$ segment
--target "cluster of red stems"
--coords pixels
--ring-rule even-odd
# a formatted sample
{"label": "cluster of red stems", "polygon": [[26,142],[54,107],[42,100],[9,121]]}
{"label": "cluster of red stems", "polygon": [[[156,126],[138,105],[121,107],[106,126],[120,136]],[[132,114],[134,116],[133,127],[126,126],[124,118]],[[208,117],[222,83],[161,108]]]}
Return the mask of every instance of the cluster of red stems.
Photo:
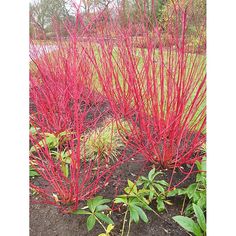
{"label": "cluster of red stems", "polygon": [[[45,138],[45,133],[52,133],[56,135],[64,131],[68,131],[66,142],[58,146],[58,151],[71,150],[71,162],[69,168],[69,177],[63,174],[61,168],[61,158],[55,160],[47,146],[37,149],[35,153],[30,153],[30,161],[34,168],[41,176],[43,180],[41,184],[31,181],[30,186],[42,195],[43,202],[56,205],[63,210],[69,212],[78,208],[79,202],[90,198],[108,184],[113,172],[122,164],[138,153],[142,155],[145,160],[158,166],[175,170],[185,164],[193,165],[196,161],[202,158],[200,148],[205,141],[206,117],[205,110],[206,86],[205,55],[199,55],[197,46],[193,48],[187,41],[188,21],[188,9],[175,6],[173,13],[177,15],[176,20],[170,22],[164,32],[157,22],[151,27],[146,24],[145,15],[142,23],[131,23],[124,27],[112,21],[107,22],[100,32],[93,35],[89,34],[89,30],[98,17],[102,17],[101,12],[88,23],[83,21],[82,14],[77,7],[76,23],[64,22],[70,36],[66,39],[62,39],[58,33],[55,44],[57,49],[49,53],[46,45],[39,46],[31,41],[30,101],[30,122],[31,126],[40,128],[40,132],[35,136],[30,134],[30,145],[37,145],[39,141]],[[85,142],[84,135],[102,124],[102,120],[108,116],[113,118],[118,124],[121,130],[120,135],[126,144],[126,149],[132,150],[132,154],[128,155],[125,149],[116,161],[105,165],[98,157],[96,161],[85,158],[87,149],[81,149]],[[127,121],[128,127],[123,125],[123,120]],[[192,169],[186,174],[187,179]],[[170,181],[170,189],[172,180],[173,175]]]}

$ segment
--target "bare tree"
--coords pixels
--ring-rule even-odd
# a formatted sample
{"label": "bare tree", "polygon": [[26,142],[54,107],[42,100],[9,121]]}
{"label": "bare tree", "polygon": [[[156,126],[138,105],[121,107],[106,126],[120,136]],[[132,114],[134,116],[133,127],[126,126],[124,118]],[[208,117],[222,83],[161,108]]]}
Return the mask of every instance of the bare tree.
{"label": "bare tree", "polygon": [[58,23],[62,21],[71,17],[70,12],[70,7],[69,0],[42,0],[32,3],[30,3],[30,28],[36,28],[40,30],[45,33],[53,28],[52,25],[52,19],[55,19]]}

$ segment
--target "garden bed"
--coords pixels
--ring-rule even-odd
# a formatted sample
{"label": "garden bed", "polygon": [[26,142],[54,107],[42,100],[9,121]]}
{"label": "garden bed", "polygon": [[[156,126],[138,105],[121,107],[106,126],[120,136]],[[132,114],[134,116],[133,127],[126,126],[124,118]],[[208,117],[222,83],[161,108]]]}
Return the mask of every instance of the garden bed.
{"label": "garden bed", "polygon": [[[81,215],[65,214],[59,212],[57,208],[53,206],[44,204],[30,204],[30,235],[33,236],[43,235],[58,236],[73,236],[78,235],[82,236],[91,235],[97,236],[103,231],[100,225],[96,225],[92,231],[88,232],[86,226],[86,217]],[[182,236],[189,235],[171,218],[174,216],[180,214],[183,202],[183,197],[178,196],[171,199],[173,205],[166,205],[167,210],[160,214],[160,218],[151,212],[146,212],[149,220],[148,225],[141,221],[137,224],[133,223],[131,226],[131,230],[130,235],[145,235],[150,236],[155,235],[164,236],[168,235],[177,236]],[[117,195],[122,193],[123,189],[126,185],[127,178],[133,181],[140,175],[146,176],[151,167],[150,164],[146,164],[141,156],[137,156],[137,157],[122,165],[113,175],[108,186],[102,191],[97,194],[107,198],[113,199],[116,195],[115,191],[118,189]],[[111,235],[118,236],[122,227],[124,215],[124,212],[117,211],[112,214],[112,218],[115,223],[115,227]],[[194,173],[180,186],[185,187],[194,182],[195,178]],[[174,180],[177,184],[184,176],[177,169]],[[163,170],[163,179],[169,180],[172,172]],[[31,196],[31,200],[37,200],[37,196]],[[122,181],[117,181],[121,175],[122,177]],[[33,180],[35,181],[41,177],[37,177]],[[152,206],[154,210],[156,206]],[[118,182],[119,186],[116,186]]]}

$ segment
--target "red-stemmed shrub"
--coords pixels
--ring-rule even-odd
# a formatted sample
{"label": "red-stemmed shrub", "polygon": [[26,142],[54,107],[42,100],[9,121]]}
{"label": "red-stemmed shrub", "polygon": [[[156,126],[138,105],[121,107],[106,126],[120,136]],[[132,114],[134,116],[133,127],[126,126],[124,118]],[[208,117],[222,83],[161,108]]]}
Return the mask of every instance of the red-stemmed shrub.
{"label": "red-stemmed shrub", "polygon": [[[56,47],[53,51],[49,52],[49,45],[43,45],[39,46],[32,42],[31,49],[30,94],[30,121],[31,129],[35,131],[30,133],[30,166],[41,175],[37,180],[30,180],[30,187],[40,194],[40,202],[56,205],[65,212],[70,212],[78,208],[79,201],[89,199],[109,183],[109,179],[117,167],[127,158],[124,151],[120,150],[116,158],[109,159],[110,152],[114,149],[113,139],[109,140],[105,155],[102,149],[97,148],[96,158],[91,158],[86,154],[87,148],[86,143],[90,132],[98,128],[104,126],[100,130],[104,129],[111,124],[103,122],[109,117],[111,121],[112,114],[109,105],[104,96],[96,88],[93,84],[94,74],[88,58],[85,54],[85,50],[87,46],[83,41],[84,36],[83,32],[78,36],[75,26],[71,28],[67,25],[68,31],[71,37],[66,40],[61,39],[59,34],[55,43]],[[83,23],[78,13],[77,19],[77,23]]]}
{"label": "red-stemmed shrub", "polygon": [[[137,26],[131,24],[125,28],[120,27],[116,24],[111,26],[104,34],[109,35],[109,31],[116,35],[116,41],[98,40],[94,37],[93,41],[96,41],[96,54],[93,49],[87,51],[89,57],[97,73],[97,76],[102,86],[103,93],[106,94],[116,118],[122,117],[126,119],[130,127],[126,133],[134,149],[141,153],[146,159],[155,164],[167,168],[173,168],[180,167],[184,164],[194,164],[196,160],[200,160],[202,156],[200,149],[206,138],[205,132],[206,126],[206,85],[205,54],[202,55],[202,46],[201,44],[201,56],[197,46],[192,47],[186,39],[186,35],[188,28],[188,8],[174,3],[172,21],[163,29],[157,20],[149,29],[145,23]],[[142,38],[145,42],[145,46],[137,49],[137,38],[141,36],[135,36],[132,34],[134,27],[139,27],[139,32],[142,31]]]}

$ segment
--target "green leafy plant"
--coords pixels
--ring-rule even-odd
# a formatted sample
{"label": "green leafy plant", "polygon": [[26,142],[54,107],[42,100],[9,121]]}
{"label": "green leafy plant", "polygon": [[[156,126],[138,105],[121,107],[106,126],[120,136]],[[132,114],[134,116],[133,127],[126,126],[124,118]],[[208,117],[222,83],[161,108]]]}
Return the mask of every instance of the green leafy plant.
{"label": "green leafy plant", "polygon": [[[31,147],[30,152],[31,154],[42,148],[47,146],[50,151],[50,152],[55,159],[60,160],[61,170],[65,177],[69,177],[69,165],[71,162],[71,150],[67,150],[59,151],[59,145],[63,144],[66,140],[70,138],[70,135],[74,132],[64,131],[58,134],[45,133],[41,133],[41,134],[44,138],[42,139],[36,144]],[[32,127],[30,129],[30,133],[33,135],[39,134],[38,130],[40,129]],[[31,168],[30,171],[30,177],[39,175],[35,170]]]}
{"label": "green leafy plant", "polygon": [[189,232],[193,233],[196,236],[205,236],[206,234],[206,221],[205,216],[201,208],[195,204],[193,203],[192,205],[195,215],[197,222],[196,222],[191,218],[184,216],[178,215],[180,216],[174,216],[173,219],[182,227]]}
{"label": "green leafy plant", "polygon": [[157,180],[157,177],[163,173],[155,170],[155,168],[154,168],[149,172],[148,177],[141,176],[138,180],[137,183],[138,186],[143,186],[142,192],[143,191],[147,195],[149,203],[153,201],[155,198],[157,205],[157,211],[160,212],[164,211],[166,209],[165,207],[165,203],[171,205],[173,204],[168,200],[166,199],[168,183],[164,180]]}
{"label": "green leafy plant", "polygon": [[44,138],[40,140],[37,144],[33,145],[30,150],[30,153],[37,151],[37,150],[42,148],[46,146],[51,150],[54,149],[56,149],[59,145],[64,143],[68,138],[67,136],[72,134],[74,132],[64,131],[58,134],[48,133],[42,133],[42,134]]}
{"label": "green leafy plant", "polygon": [[184,206],[186,198],[188,198],[188,204],[184,211],[184,214],[188,216],[192,214],[193,214],[193,208],[192,203],[193,203],[199,206],[202,210],[206,210],[206,158],[203,158],[201,162],[196,162],[197,167],[200,172],[196,175],[196,181],[188,186],[187,188],[179,189],[175,189],[171,191],[167,194],[168,197],[172,197],[178,195],[183,195],[185,196],[182,209],[184,209]]}
{"label": "green leafy plant", "polygon": [[30,177],[34,177],[39,176],[41,175],[31,166],[30,167]]}
{"label": "green leafy plant", "polygon": [[97,196],[97,197],[90,199],[87,202],[87,206],[84,207],[73,212],[73,214],[80,215],[86,215],[88,216],[87,221],[87,227],[88,231],[92,230],[94,227],[96,222],[98,222],[102,227],[105,231],[105,232],[109,231],[110,233],[112,227],[106,228],[102,222],[104,222],[108,224],[114,225],[114,223],[110,217],[103,212],[109,210],[110,210],[109,206],[105,204],[111,202],[111,200],[107,199],[105,199],[101,196]]}
{"label": "green leafy plant", "polygon": [[149,207],[147,199],[143,196],[147,193],[146,192],[142,190],[138,190],[136,185],[132,181],[128,180],[128,185],[124,190],[125,194],[119,196],[115,198],[114,203],[118,204],[121,203],[126,209],[123,222],[122,232],[122,236],[124,235],[125,223],[127,220],[128,212],[130,217],[129,222],[127,235],[129,235],[131,224],[133,222],[138,223],[140,219],[146,223],[148,222],[148,219],[146,214],[143,209],[154,211]]}
{"label": "green leafy plant", "polygon": [[[120,136],[119,132],[123,132],[117,129],[119,129],[120,128],[115,121],[106,120],[103,127],[96,128],[96,129],[91,131],[84,136],[85,143],[81,145],[81,153],[85,153],[86,159],[92,160],[96,160],[99,156],[102,159],[108,158],[108,160],[113,160],[111,161],[117,160],[118,156],[120,153],[120,151],[125,145]],[[127,127],[127,123],[123,121],[122,126],[123,126]]]}

